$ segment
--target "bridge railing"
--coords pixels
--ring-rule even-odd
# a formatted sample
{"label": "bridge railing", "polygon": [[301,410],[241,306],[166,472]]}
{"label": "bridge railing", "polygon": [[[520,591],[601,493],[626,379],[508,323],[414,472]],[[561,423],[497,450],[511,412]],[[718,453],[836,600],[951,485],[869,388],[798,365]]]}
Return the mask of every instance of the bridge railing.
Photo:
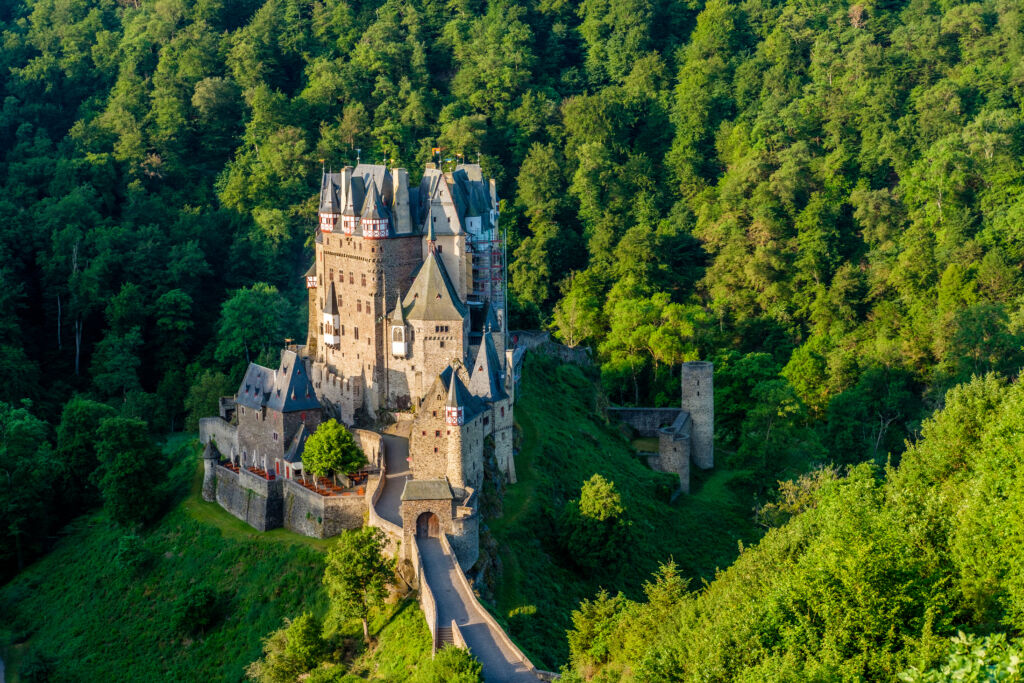
{"label": "bridge railing", "polygon": [[531,671],[536,672],[536,668],[515,644],[486,608],[480,604],[465,575],[460,569],[454,553],[446,536],[443,532],[440,536],[441,547],[455,567],[456,580],[459,584],[470,597],[482,618],[492,630],[505,648]]}
{"label": "bridge railing", "polygon": [[424,575],[422,558],[415,535],[411,539],[410,551],[419,585],[419,602],[431,634],[432,646],[432,654],[436,653],[438,646],[438,616],[435,597]]}

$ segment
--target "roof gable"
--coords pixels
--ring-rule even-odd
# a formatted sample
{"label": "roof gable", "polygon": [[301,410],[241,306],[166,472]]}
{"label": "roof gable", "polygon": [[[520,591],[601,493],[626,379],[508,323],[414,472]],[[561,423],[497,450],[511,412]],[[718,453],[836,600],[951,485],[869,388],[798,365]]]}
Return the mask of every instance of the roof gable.
{"label": "roof gable", "polygon": [[405,318],[409,320],[436,321],[448,321],[463,320],[467,314],[467,309],[458,296],[440,259],[431,250],[416,274],[414,280],[402,302]]}

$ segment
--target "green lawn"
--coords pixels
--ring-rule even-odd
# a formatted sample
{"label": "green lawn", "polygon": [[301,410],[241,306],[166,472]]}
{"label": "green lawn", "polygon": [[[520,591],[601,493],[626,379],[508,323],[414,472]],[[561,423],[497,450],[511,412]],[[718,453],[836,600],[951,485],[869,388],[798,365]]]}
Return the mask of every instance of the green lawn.
{"label": "green lawn", "polygon": [[[282,625],[284,618],[310,611],[323,616],[327,605],[321,585],[323,552],[331,544],[280,530],[259,534],[215,505],[198,498],[201,469],[192,436],[169,438],[167,448],[178,460],[172,476],[183,496],[162,520],[142,536],[151,561],[138,573],[121,567],[114,558],[122,534],[100,513],[76,519],[52,552],[0,589],[0,639],[10,681],[18,680],[12,669],[33,650],[54,661],[56,681],[242,681],[245,667],[260,655],[262,638]],[[402,600],[373,620],[380,646],[364,653],[358,642],[358,623],[344,637],[343,657],[350,672],[382,681],[399,680],[430,656],[429,633],[415,600]],[[223,618],[205,635],[189,636],[178,631],[173,623],[176,600],[192,585],[212,585],[222,598]]]}
{"label": "green lawn", "polygon": [[[571,625],[571,611],[602,587],[636,597],[658,564],[673,558],[695,583],[712,578],[717,568],[729,566],[738,553],[738,545],[756,540],[758,532],[752,522],[750,497],[739,484],[743,473],[718,470],[693,475],[693,495],[680,497],[674,505],[667,502],[678,481],[675,476],[650,470],[637,456],[633,445],[622,437],[616,425],[607,423],[597,412],[598,397],[594,381],[581,369],[532,354],[528,355],[515,415],[521,440],[516,460],[518,483],[507,488],[502,517],[486,522],[499,549],[501,573],[493,585],[497,616],[509,625],[511,635],[538,666],[555,670],[567,658],[566,631]],[[614,481],[632,522],[632,544],[622,549],[627,558],[617,576],[600,580],[585,578],[571,563],[558,545],[556,520],[566,500],[578,496],[582,482],[596,472]]]}

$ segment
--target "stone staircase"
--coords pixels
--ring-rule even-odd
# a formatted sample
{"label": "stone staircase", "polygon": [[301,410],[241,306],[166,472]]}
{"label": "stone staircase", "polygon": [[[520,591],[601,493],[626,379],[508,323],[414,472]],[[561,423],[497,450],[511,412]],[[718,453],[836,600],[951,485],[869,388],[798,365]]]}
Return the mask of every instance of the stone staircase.
{"label": "stone staircase", "polygon": [[454,644],[454,639],[451,626],[447,627],[439,626],[437,630],[437,648],[439,649],[443,647],[447,644]]}

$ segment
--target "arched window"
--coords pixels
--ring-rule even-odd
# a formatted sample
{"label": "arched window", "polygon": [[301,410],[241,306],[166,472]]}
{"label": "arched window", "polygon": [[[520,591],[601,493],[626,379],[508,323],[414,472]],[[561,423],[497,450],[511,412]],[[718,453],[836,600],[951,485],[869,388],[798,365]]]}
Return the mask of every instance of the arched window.
{"label": "arched window", "polygon": [[392,341],[397,342],[404,342],[404,328],[400,327],[394,327]]}

